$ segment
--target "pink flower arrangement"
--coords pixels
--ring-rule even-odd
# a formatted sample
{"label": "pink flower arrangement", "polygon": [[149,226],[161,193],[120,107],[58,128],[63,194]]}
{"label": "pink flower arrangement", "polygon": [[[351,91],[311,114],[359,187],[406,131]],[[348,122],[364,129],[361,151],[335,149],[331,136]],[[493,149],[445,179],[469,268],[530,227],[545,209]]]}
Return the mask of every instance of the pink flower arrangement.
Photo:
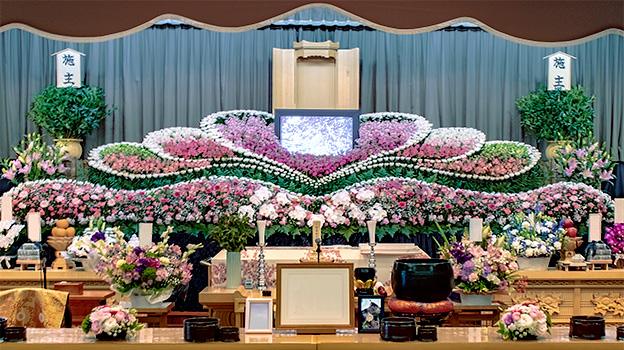
{"label": "pink flower arrangement", "polygon": [[595,188],[600,189],[603,181],[613,180],[611,158],[610,154],[606,152],[604,144],[593,142],[593,138],[590,140],[583,140],[558,150],[560,156],[555,158],[556,162],[555,171],[559,176],[567,181],[579,182],[587,184]]}
{"label": "pink flower arrangement", "polygon": [[14,150],[18,156],[15,160],[8,159],[1,161],[4,168],[1,178],[5,178],[15,184],[27,181],[33,181],[43,179],[53,179],[63,177],[65,172],[69,170],[62,162],[67,158],[64,152],[52,146],[48,146],[41,138],[41,135],[35,134],[28,134]]}
{"label": "pink flower arrangement", "polygon": [[119,306],[102,305],[94,308],[90,314],[86,316],[82,323],[82,329],[85,334],[91,331],[98,337],[101,335],[106,335],[110,338],[125,338],[127,334],[134,336],[136,331],[141,330],[145,325],[138,323],[137,316],[137,311],[134,309],[125,309]]}
{"label": "pink flower arrangement", "polygon": [[471,241],[465,237],[460,241],[451,241],[445,240],[445,244],[440,246],[440,252],[444,259],[448,259],[451,263],[453,268],[456,287],[466,294],[484,294],[496,292],[506,293],[510,285],[515,279],[514,272],[518,271],[518,265],[515,258],[512,253],[502,247],[502,241],[492,242],[491,240],[487,243],[482,245]]}
{"label": "pink flower arrangement", "polygon": [[606,231],[604,238],[609,246],[610,246],[613,253],[618,254],[624,254],[624,223],[615,223],[612,227],[608,227],[604,230]]}
{"label": "pink flower arrangement", "polygon": [[501,334],[505,340],[527,339],[542,337],[550,333],[551,322],[550,315],[535,304],[529,303],[517,304],[505,310],[501,318],[497,323],[499,327],[497,333]]}
{"label": "pink flower arrangement", "polygon": [[191,278],[192,264],[187,261],[188,257],[203,245],[187,245],[187,252],[183,253],[178,245],[168,245],[168,239],[172,229],[170,226],[161,236],[161,242],[144,247],[134,246],[125,241],[123,232],[116,230],[117,242],[111,245],[101,240],[95,243],[96,250],[100,256],[100,261],[95,268],[95,272],[102,276],[105,281],[111,284],[114,289],[123,295],[135,290],[150,294],[154,299],[163,295],[168,297],[177,286],[188,284]]}

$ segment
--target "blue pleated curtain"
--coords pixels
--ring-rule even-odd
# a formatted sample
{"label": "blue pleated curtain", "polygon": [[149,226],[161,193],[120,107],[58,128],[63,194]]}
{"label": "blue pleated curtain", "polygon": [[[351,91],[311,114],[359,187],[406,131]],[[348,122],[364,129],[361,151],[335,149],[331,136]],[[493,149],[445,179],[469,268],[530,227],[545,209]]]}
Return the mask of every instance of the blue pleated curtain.
{"label": "blue pleated curtain", "polygon": [[13,156],[11,150],[22,138],[25,133],[39,131],[25,116],[35,95],[54,82],[55,72],[53,53],[68,47],[86,53],[83,83],[104,87],[107,103],[116,109],[95,132],[86,138],[86,151],[105,143],[124,141],[141,141],[146,133],[166,127],[179,126],[198,127],[201,118],[216,111],[235,109],[272,110],[272,48],[292,48],[293,41],[337,41],[343,49],[360,48],[361,90],[361,112],[394,111],[423,115],[437,127],[467,126],[485,131],[489,140],[516,140],[536,144],[532,137],[523,133],[514,101],[546,82],[547,68],[543,57],[560,50],[576,57],[572,65],[572,83],[584,85],[595,97],[595,135],[601,141],[605,141],[617,160],[624,160],[624,36],[608,35],[579,45],[549,48],[518,44],[480,30],[445,30],[418,34],[402,35],[373,30],[344,19],[328,10],[313,10],[305,18],[295,16],[270,27],[239,33],[221,33],[179,25],[159,25],[122,38],[97,43],[75,43],[50,40],[14,28],[0,34],[0,157]]}

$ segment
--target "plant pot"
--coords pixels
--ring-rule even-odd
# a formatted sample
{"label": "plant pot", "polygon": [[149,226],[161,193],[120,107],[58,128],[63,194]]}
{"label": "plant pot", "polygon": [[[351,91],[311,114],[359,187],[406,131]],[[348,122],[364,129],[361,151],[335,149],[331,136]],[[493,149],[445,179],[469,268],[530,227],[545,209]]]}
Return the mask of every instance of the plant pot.
{"label": "plant pot", "polygon": [[107,333],[101,333],[96,335],[96,339],[100,341],[112,341],[125,340],[127,335],[127,331],[123,331],[114,336]]}
{"label": "plant pot", "polygon": [[461,303],[463,306],[467,305],[471,306],[478,305],[492,305],[493,298],[493,294],[465,294],[460,292],[459,295],[460,295]]}
{"label": "plant pot", "polygon": [[159,309],[164,308],[164,302],[160,301],[155,303],[152,303],[147,299],[152,295],[144,293],[140,291],[133,290],[130,295],[130,299],[131,307],[135,309]]}
{"label": "plant pot", "polygon": [[68,139],[62,138],[60,139],[54,139],[58,148],[70,155],[71,157],[78,158],[82,157],[83,150],[81,145],[82,139]]}
{"label": "plant pot", "polygon": [[574,316],[570,318],[570,322],[569,337],[576,338],[591,340],[603,339],[605,336],[605,318],[596,316]]}
{"label": "plant pot", "polygon": [[416,326],[415,319],[410,317],[388,317],[381,320],[380,336],[383,340],[397,342],[413,341],[416,337]]}
{"label": "plant pot", "polygon": [[550,256],[544,257],[533,257],[529,258],[525,257],[518,256],[517,261],[520,270],[539,271],[544,271],[548,269],[549,263],[551,258]]}
{"label": "plant pot", "polygon": [[240,252],[229,252],[229,250],[226,254],[226,289],[235,289],[241,285],[241,265]]}
{"label": "plant pot", "polygon": [[568,141],[564,140],[565,141],[547,141],[547,146],[545,152],[546,157],[548,160],[552,160],[558,156],[558,155],[557,151],[565,147],[572,142]]}
{"label": "plant pot", "polygon": [[188,342],[211,342],[217,340],[219,337],[219,326],[220,320],[215,318],[203,317],[194,317],[183,320],[184,334],[184,340]]}
{"label": "plant pot", "polygon": [[447,299],[453,288],[454,284],[452,266],[448,260],[438,259],[399,259],[394,262],[391,279],[393,289],[397,299],[424,302],[435,302]]}

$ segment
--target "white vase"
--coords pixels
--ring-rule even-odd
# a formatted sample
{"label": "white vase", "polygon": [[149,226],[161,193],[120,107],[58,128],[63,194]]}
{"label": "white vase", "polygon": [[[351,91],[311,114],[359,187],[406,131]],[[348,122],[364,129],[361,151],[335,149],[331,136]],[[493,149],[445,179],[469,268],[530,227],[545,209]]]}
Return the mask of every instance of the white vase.
{"label": "white vase", "polygon": [[241,263],[240,252],[229,252],[229,250],[226,254],[226,289],[235,289],[241,285]]}
{"label": "white vase", "polygon": [[521,270],[540,271],[544,271],[548,269],[549,263],[551,258],[550,256],[544,257],[532,257],[530,258],[526,257],[522,257],[518,256],[517,261],[518,265]]}
{"label": "white vase", "polygon": [[461,303],[463,306],[470,305],[468,306],[477,305],[491,305],[493,300],[493,295],[489,294],[468,294],[460,293]]}
{"label": "white vase", "polygon": [[160,301],[152,303],[148,300],[151,295],[143,293],[140,291],[135,291],[133,290],[130,295],[130,303],[132,308],[137,309],[150,309],[148,308],[159,309],[164,308],[164,302]]}

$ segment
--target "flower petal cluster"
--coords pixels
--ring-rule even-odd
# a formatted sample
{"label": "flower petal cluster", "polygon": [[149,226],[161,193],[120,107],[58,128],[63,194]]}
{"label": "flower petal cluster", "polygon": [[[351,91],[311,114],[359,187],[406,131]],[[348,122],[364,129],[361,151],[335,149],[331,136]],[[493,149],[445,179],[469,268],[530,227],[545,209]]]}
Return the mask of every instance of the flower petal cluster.
{"label": "flower petal cluster", "polygon": [[604,238],[606,242],[611,248],[612,252],[616,254],[624,254],[624,223],[615,223],[612,227],[608,227],[605,229],[606,233],[605,232]]}
{"label": "flower petal cluster", "polygon": [[6,254],[13,244],[25,226],[21,224],[17,224],[15,220],[2,220],[0,223],[0,255]]}
{"label": "flower petal cluster", "polygon": [[66,158],[65,152],[55,147],[47,145],[42,139],[40,134],[27,134],[25,140],[22,140],[18,146],[14,148],[17,158],[13,160],[7,159],[1,162],[3,174],[0,178],[4,178],[15,184],[42,179],[54,179],[60,177],[70,169],[62,163]]}
{"label": "flower petal cluster", "polygon": [[521,212],[512,216],[509,223],[503,227],[504,232],[507,238],[509,247],[516,255],[524,257],[543,257],[550,256],[554,250],[560,250],[566,231],[563,227],[561,222],[551,216],[545,215],[541,206],[538,206],[535,211]]}
{"label": "flower petal cluster", "polygon": [[509,251],[502,247],[501,241],[496,241],[488,240],[488,242],[483,244],[473,242],[464,236],[463,240],[450,242],[440,247],[440,252],[444,258],[450,261],[453,268],[456,287],[466,294],[500,292],[505,294],[508,290],[510,285],[515,279],[514,272],[518,271],[518,265],[516,261],[516,257]]}
{"label": "flower petal cluster", "polygon": [[566,181],[578,182],[587,184],[599,190],[603,181],[608,181],[613,179],[612,171],[613,167],[610,154],[606,152],[604,143],[593,142],[593,138],[588,139],[584,139],[579,142],[574,142],[561,149],[558,150],[559,156],[555,158],[556,162],[554,170],[558,175]]}
{"label": "flower petal cluster", "polygon": [[505,310],[497,324],[498,328],[497,333],[501,334],[505,340],[510,340],[523,339],[529,337],[542,337],[550,333],[550,329],[552,325],[549,314],[540,308],[538,305],[530,303],[525,303],[521,304],[517,304]]}
{"label": "flower petal cluster", "polygon": [[187,251],[183,253],[179,246],[167,244],[172,229],[170,226],[161,236],[161,241],[157,244],[142,247],[129,244],[124,238],[124,233],[116,229],[116,243],[111,245],[101,244],[96,244],[96,249],[101,258],[95,270],[106,282],[111,284],[112,288],[124,295],[135,289],[153,295],[169,293],[178,286],[188,284],[191,278],[192,264],[186,260],[196,249],[201,248],[201,245],[187,245]]}
{"label": "flower petal cluster", "polygon": [[138,323],[137,316],[137,311],[134,309],[125,309],[120,306],[101,305],[94,308],[90,314],[86,316],[82,323],[82,329],[85,334],[91,331],[96,335],[102,334],[106,334],[112,337],[116,337],[124,333],[134,336],[136,331],[141,330],[145,325]]}

